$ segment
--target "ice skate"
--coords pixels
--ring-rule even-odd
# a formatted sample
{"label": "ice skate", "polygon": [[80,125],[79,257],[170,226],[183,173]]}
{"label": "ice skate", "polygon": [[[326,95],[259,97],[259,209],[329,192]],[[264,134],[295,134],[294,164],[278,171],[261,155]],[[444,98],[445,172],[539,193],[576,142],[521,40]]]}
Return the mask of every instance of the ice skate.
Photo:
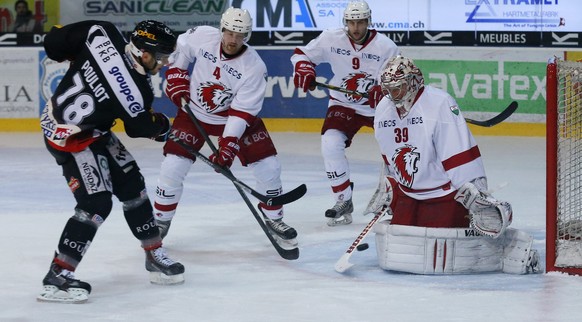
{"label": "ice skate", "polygon": [[145,264],[146,270],[150,272],[150,282],[153,284],[165,285],[176,284],[180,284],[184,282],[184,278],[183,274],[185,270],[182,264],[171,259],[167,256],[166,251],[162,246],[155,249],[146,251],[146,260]]}
{"label": "ice skate", "polygon": [[76,279],[74,277],[74,273],[61,267],[52,262],[49,271],[43,280],[43,289],[41,293],[37,298],[38,301],[43,302],[70,303],[78,304],[87,302],[91,289],[90,284]]}
{"label": "ice skate", "polygon": [[335,205],[330,209],[326,210],[325,217],[330,218],[327,224],[329,226],[347,225],[352,223],[352,213],[354,209],[353,204],[351,198],[346,201],[337,201]]}
{"label": "ice skate", "polygon": [[266,225],[268,229],[271,234],[279,243],[283,248],[295,248],[298,244],[296,239],[297,235],[297,231],[292,227],[286,224],[282,219],[272,219],[266,216],[260,206],[258,208],[263,216]]}
{"label": "ice skate", "polygon": [[160,232],[160,236],[163,240],[167,235],[171,224],[171,220],[166,221],[156,220],[155,221],[157,226],[158,226]]}

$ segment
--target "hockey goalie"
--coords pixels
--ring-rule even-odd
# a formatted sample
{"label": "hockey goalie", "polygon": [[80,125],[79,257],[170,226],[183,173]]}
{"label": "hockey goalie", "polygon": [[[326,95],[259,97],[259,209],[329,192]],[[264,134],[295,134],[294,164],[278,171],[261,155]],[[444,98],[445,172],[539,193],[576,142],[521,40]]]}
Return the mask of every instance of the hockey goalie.
{"label": "hockey goalie", "polygon": [[424,84],[423,74],[411,59],[399,55],[390,60],[380,75],[380,85],[383,96],[377,106],[375,117],[375,136],[384,160],[386,170],[377,193],[369,205],[369,212],[378,212],[384,207],[390,207],[392,218],[378,223],[374,228],[377,253],[380,267],[386,270],[423,274],[464,274],[496,271],[515,274],[537,273],[541,270],[537,251],[532,248],[533,238],[524,231],[508,228],[512,220],[512,209],[509,203],[495,199],[488,190],[486,176],[480,151],[453,97],[440,89]]}

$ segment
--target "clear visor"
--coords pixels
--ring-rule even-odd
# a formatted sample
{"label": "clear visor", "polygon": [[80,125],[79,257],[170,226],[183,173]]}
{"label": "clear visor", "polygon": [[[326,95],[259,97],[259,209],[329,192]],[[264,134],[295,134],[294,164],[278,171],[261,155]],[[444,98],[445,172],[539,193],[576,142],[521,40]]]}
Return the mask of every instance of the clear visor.
{"label": "clear visor", "polygon": [[171,54],[157,53],[155,53],[155,59],[157,63],[163,66],[167,65],[169,62],[169,58]]}

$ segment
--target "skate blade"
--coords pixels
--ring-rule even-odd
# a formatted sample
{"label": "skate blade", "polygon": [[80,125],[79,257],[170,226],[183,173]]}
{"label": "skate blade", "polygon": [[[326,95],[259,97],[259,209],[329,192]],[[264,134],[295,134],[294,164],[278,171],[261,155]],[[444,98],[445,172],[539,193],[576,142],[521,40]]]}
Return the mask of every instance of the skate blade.
{"label": "skate blade", "polygon": [[351,214],[349,215],[344,215],[338,218],[331,218],[327,223],[327,225],[331,227],[344,225],[348,225],[352,223],[352,218]]}
{"label": "skate blade", "polygon": [[42,302],[64,303],[67,304],[81,304],[87,302],[89,293],[87,290],[78,288],[71,288],[67,291],[61,290],[55,286],[49,285],[45,285],[41,294],[37,297],[37,301]]}
{"label": "skate blade", "polygon": [[282,249],[289,250],[296,248],[297,248],[298,244],[298,242],[296,238],[290,239],[284,239],[279,236],[276,234],[272,234],[273,237]]}
{"label": "skate blade", "polygon": [[164,274],[160,272],[150,272],[150,281],[152,284],[161,285],[172,285],[183,284],[185,280],[183,274],[169,275]]}

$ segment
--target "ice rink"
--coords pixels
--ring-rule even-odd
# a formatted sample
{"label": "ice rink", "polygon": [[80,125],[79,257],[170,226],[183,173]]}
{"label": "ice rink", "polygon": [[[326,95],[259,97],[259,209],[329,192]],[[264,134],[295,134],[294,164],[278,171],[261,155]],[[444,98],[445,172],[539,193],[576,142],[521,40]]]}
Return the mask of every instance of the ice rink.
{"label": "ice rink", "polygon": [[[555,273],[519,276],[497,273],[493,274],[454,276],[419,276],[386,272],[378,268],[372,234],[366,239],[371,249],[353,254],[351,261],[356,264],[347,275],[335,273],[333,266],[371,218],[360,215],[377,185],[380,160],[377,146],[371,134],[359,134],[348,152],[354,184],[354,224],[331,228],[325,225],[324,211],[333,204],[320,153],[319,135],[315,133],[272,133],[283,168],[284,188],[289,190],[304,182],[309,190],[303,198],[285,207],[286,222],[298,230],[301,255],[297,261],[287,261],[279,257],[230,182],[201,162],[195,163],[186,181],[184,194],[165,244],[171,256],[186,265],[185,284],[175,286],[150,285],[139,242],[132,236],[124,220],[120,203],[115,199],[113,211],[101,228],[76,272],[76,277],[91,283],[93,290],[88,303],[79,305],[39,303],[36,299],[65,222],[73,214],[74,200],[58,167],[43,145],[40,133],[0,133],[0,215],[2,219],[2,273],[0,277],[0,321],[328,321],[332,322],[349,321],[582,321],[582,278]],[[514,211],[513,227],[525,230],[535,236],[535,246],[545,258],[545,138],[478,136],[478,141],[494,196],[512,203]],[[130,139],[119,135],[142,169],[152,200],[161,160],[161,144],[145,139]],[[243,168],[236,161],[232,171],[242,181],[254,186],[250,170]]]}

